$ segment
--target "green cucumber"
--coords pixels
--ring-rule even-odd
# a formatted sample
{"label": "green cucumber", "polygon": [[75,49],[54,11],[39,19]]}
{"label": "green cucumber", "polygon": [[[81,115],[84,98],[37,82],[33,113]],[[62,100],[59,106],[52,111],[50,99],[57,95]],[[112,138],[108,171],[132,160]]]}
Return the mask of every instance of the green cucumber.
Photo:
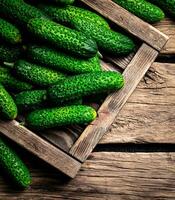
{"label": "green cucumber", "polygon": [[38,18],[42,17],[44,18],[46,17],[41,10],[40,10],[35,7],[28,4],[21,0],[1,0],[0,3],[0,16],[4,17],[13,22],[19,25],[26,27],[27,23],[33,18],[39,17]]}
{"label": "green cucumber", "polygon": [[[27,112],[32,111],[38,109],[36,110],[43,108],[47,106],[51,106],[53,105],[49,105],[47,101],[47,91],[45,90],[33,90],[29,91],[24,91],[17,94],[15,96],[14,100],[18,108],[18,111],[22,113],[22,112],[27,111]],[[82,99],[80,99],[76,100],[63,103],[65,104],[59,105],[61,107],[71,105],[81,105],[82,103]]]}
{"label": "green cucumber", "polygon": [[19,80],[13,76],[9,69],[4,68],[0,67],[0,83],[6,88],[11,91],[18,92],[24,91],[26,90],[30,90],[34,87],[31,84],[24,82],[20,80]]}
{"label": "green cucumber", "polygon": [[14,101],[10,95],[6,90],[2,84],[0,82],[0,117],[3,119],[8,120],[12,120],[16,118],[17,116],[17,109],[16,105]]}
{"label": "green cucumber", "polygon": [[135,47],[135,45],[132,39],[125,35],[121,33],[110,30],[103,27],[99,28],[94,24],[88,24],[90,23],[84,24],[86,23],[82,24],[81,19],[78,19],[75,21],[72,20],[72,27],[73,27],[78,31],[80,31],[87,35],[95,40],[98,46],[99,50],[107,54],[116,56],[117,55],[126,55],[134,51]]}
{"label": "green cucumber", "polygon": [[68,106],[59,108],[55,108],[47,109],[37,110],[29,114],[26,119],[26,124],[29,128],[37,130],[41,130],[51,128],[69,125],[80,124],[85,124],[89,123],[95,119],[97,114],[96,115],[96,111],[92,108],[88,106],[79,105],[77,106],[73,105],[75,106]]}
{"label": "green cucumber", "polygon": [[73,54],[80,57],[84,57],[89,58],[95,56],[97,53],[97,46],[95,42],[91,39],[87,38],[84,34],[66,27],[56,23],[50,20],[40,18],[31,19],[28,25],[28,30],[33,34],[39,38],[44,40],[52,44],[56,47],[63,50],[67,53]]}
{"label": "green cucumber", "polygon": [[[88,18],[83,18],[83,14],[81,15],[71,15],[72,14],[71,9],[67,8],[68,7],[59,8],[51,6],[46,6],[42,9],[48,14],[56,21],[59,23],[66,23],[74,29],[85,34],[87,36],[95,40],[99,48],[99,50],[111,55],[111,54],[115,55],[119,54],[120,55],[128,54],[134,50],[135,46],[134,42],[128,37],[120,33],[114,31],[108,28],[107,28],[103,25],[100,26],[98,22],[94,22]],[[71,6],[70,8],[78,9],[78,8]],[[70,17],[69,16],[70,13]]]}
{"label": "green cucumber", "polygon": [[163,20],[165,16],[164,12],[158,7],[150,3],[145,0],[112,0],[115,2],[126,9],[140,18],[150,23],[154,23]]}
{"label": "green cucumber", "polygon": [[2,138],[0,138],[0,164],[4,171],[10,176],[16,185],[21,187],[24,188],[28,187],[31,183],[31,178],[29,170],[13,149],[6,144]]}
{"label": "green cucumber", "polygon": [[41,108],[44,106],[47,94],[47,91],[45,90],[33,90],[29,91],[25,91],[20,93],[16,95],[14,99],[19,111],[21,112],[24,111],[29,111]]}
{"label": "green cucumber", "polygon": [[82,23],[94,23],[96,26],[105,28],[110,29],[110,27],[108,23],[104,18],[97,14],[91,11],[87,10],[86,9],[70,5],[68,6],[63,7],[59,7],[54,5],[45,5],[41,4],[43,5],[39,5],[39,8],[52,18],[54,21],[58,21],[61,23],[66,24],[71,22],[72,18],[74,18],[74,20],[82,18],[81,19]]}
{"label": "green cucumber", "polygon": [[168,13],[172,16],[175,17],[175,0],[147,0],[154,4],[156,4],[156,5],[161,7],[164,11]]}
{"label": "green cucumber", "polygon": [[59,4],[62,5],[66,5],[73,4],[75,0],[41,0],[42,2],[51,3],[55,3],[59,5]]}
{"label": "green cucumber", "polygon": [[101,71],[100,59],[99,58],[97,55],[95,57],[87,59],[79,59],[71,56],[60,51],[57,51],[48,47],[45,46],[31,45],[29,47],[28,45],[27,55],[29,59],[34,61],[35,63],[49,67],[59,71],[61,70],[62,71],[69,72],[75,74],[85,73],[92,72]]}
{"label": "green cucumber", "polygon": [[62,82],[49,88],[48,91],[48,100],[56,104],[59,104],[63,102],[73,100],[78,98],[82,98],[84,96],[88,96],[93,94],[97,94],[109,91],[114,91],[119,89],[124,85],[124,81],[123,76],[119,73],[107,71],[105,72],[97,72],[85,74],[77,75],[66,79]]}
{"label": "green cucumber", "polygon": [[46,68],[42,66],[37,65],[32,63],[30,63],[24,60],[20,60],[16,62],[14,68],[14,74],[15,72],[17,76],[23,80],[27,81],[35,85],[41,86],[43,87],[47,87],[51,85],[53,85],[62,81],[67,77],[63,74],[59,72],[55,71],[51,69]]}
{"label": "green cucumber", "polygon": [[0,62],[8,62],[10,63],[15,61],[20,57],[21,53],[21,49],[18,47],[5,44],[0,44]]}
{"label": "green cucumber", "polygon": [[20,31],[13,25],[3,19],[0,18],[0,38],[5,41],[12,44],[16,44],[21,42],[22,41],[22,37]]}

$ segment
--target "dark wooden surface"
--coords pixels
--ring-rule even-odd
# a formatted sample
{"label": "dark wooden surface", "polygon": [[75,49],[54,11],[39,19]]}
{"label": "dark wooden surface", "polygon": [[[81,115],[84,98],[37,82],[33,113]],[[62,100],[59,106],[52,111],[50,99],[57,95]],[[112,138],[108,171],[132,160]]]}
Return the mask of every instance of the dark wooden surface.
{"label": "dark wooden surface", "polygon": [[61,175],[54,169],[22,149],[17,147],[19,153],[29,167],[32,174],[33,182],[30,188],[24,191],[19,191],[13,188],[11,184],[3,177],[0,177],[0,200],[12,199],[37,199],[45,199],[49,200],[58,199],[84,200],[106,199],[123,200],[134,199],[132,200],[153,199],[160,200],[175,199],[175,152],[174,148],[175,140],[175,60],[175,43],[171,42],[175,40],[175,23],[168,19],[156,25],[159,29],[171,37],[170,42],[165,47],[161,55],[151,68],[122,110],[119,116],[113,124],[111,128],[103,138],[98,146],[85,163],[75,179],[70,180]]}

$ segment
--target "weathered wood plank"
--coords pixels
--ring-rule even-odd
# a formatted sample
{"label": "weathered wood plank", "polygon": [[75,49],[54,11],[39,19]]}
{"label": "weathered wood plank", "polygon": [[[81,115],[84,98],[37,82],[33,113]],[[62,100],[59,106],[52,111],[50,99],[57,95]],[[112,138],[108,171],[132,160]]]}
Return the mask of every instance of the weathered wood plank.
{"label": "weathered wood plank", "polygon": [[164,47],[161,51],[162,54],[175,54],[175,21],[172,19],[167,18],[167,19],[164,20],[156,24],[154,24],[155,29],[156,28],[165,34],[170,38]]}
{"label": "weathered wood plank", "polygon": [[60,130],[62,129],[53,129],[44,131],[40,133],[41,136],[56,146],[61,149],[65,152],[69,152],[70,149],[81,134],[83,131],[85,129],[79,126],[75,125],[76,126],[66,127],[67,128]]}
{"label": "weathered wood plank", "polygon": [[129,32],[133,35],[145,42],[156,49],[160,51],[162,48],[166,43],[168,39],[166,35],[162,33],[152,26],[135,16],[112,1],[110,0],[80,0],[104,16]]}
{"label": "weathered wood plank", "polygon": [[147,74],[147,75],[138,86],[138,87],[133,94],[128,100],[126,104],[113,124],[110,130],[105,135],[100,142],[104,144],[111,143],[169,143],[175,144],[175,105],[175,81],[174,77],[175,73],[175,64],[159,63],[154,63],[152,67]]}
{"label": "weathered wood plank", "polygon": [[60,150],[44,140],[43,139],[19,124],[17,121],[13,121],[9,122],[0,121],[0,134],[2,134],[6,136],[16,142],[23,147],[41,159],[55,167],[56,169],[60,170],[67,175],[73,178],[77,173],[81,166],[81,163],[72,158],[65,153]]}
{"label": "weathered wood plank", "polygon": [[174,200],[175,194],[175,153],[116,153],[112,152],[108,153],[102,152],[92,153],[90,158],[84,163],[82,168],[76,178],[68,182],[63,181],[59,175],[54,171],[53,171],[42,164],[36,166],[35,162],[31,163],[33,182],[32,186],[27,190],[23,192],[18,192],[9,188],[0,177],[0,199],[7,200],[16,200],[20,199],[27,200],[35,200],[42,199],[53,200],[57,199],[64,200],[62,199],[77,200],[100,200],[104,199],[111,200],[122,200],[126,199],[135,200]]}
{"label": "weathered wood plank", "polygon": [[128,56],[115,58],[113,57],[106,57],[107,60],[111,63],[116,65],[122,69],[125,69],[131,61],[135,55],[135,53],[132,53],[128,55]]}
{"label": "weathered wood plank", "polygon": [[93,149],[112,124],[117,115],[124,105],[129,97],[135,89],[142,78],[154,61],[158,54],[158,52],[147,45],[143,44],[131,62],[126,69],[123,74],[125,79],[125,85],[121,90],[114,93],[110,95],[109,96],[102,105],[98,111],[98,115],[97,119],[88,126],[78,139],[70,150],[70,154],[76,158],[81,161],[85,161]]}

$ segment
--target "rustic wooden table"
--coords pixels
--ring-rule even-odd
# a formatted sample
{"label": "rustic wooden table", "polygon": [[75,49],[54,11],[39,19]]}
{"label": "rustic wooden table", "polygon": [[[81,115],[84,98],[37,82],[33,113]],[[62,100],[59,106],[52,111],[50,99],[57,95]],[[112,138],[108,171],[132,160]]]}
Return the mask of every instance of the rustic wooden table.
{"label": "rustic wooden table", "polygon": [[116,121],[97,147],[85,163],[75,179],[71,180],[64,177],[55,170],[43,162],[39,160],[24,150],[17,147],[19,153],[24,159],[30,168],[33,178],[33,182],[30,188],[23,192],[14,189],[0,176],[0,200],[12,199],[22,199],[31,200],[45,199],[49,200],[56,199],[74,199],[88,200],[103,199],[126,200],[131,199],[135,200],[140,199],[154,199],[158,200],[169,199],[175,199],[175,119],[175,23],[168,18],[162,22],[154,26],[171,37],[157,61],[152,66],[147,74],[141,82],[123,109]]}

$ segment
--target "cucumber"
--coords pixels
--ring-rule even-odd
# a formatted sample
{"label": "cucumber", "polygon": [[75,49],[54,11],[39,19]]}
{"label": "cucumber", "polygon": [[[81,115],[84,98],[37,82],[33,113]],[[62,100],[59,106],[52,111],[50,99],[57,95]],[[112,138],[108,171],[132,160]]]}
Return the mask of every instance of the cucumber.
{"label": "cucumber", "polygon": [[48,100],[56,104],[59,104],[63,102],[68,101],[79,98],[81,98],[84,96],[88,96],[93,94],[97,94],[109,91],[114,91],[119,89],[124,85],[124,81],[123,76],[119,73],[107,71],[105,72],[97,72],[85,74],[77,75],[66,79],[62,82],[49,88],[48,91]]}
{"label": "cucumber", "polygon": [[75,106],[68,106],[59,108],[55,108],[47,109],[37,110],[29,114],[26,119],[26,125],[30,128],[36,130],[42,130],[50,128],[58,127],[62,126],[78,124],[85,124],[89,123],[95,119],[97,114],[96,115],[96,111],[92,108],[88,106],[85,106],[81,105],[77,106],[73,105]]}
{"label": "cucumber", "polygon": [[91,11],[87,10],[86,9],[70,5],[68,6],[61,7],[53,5],[47,4],[46,5],[42,4],[43,5],[39,5],[39,8],[48,15],[55,21],[59,21],[60,23],[67,24],[71,23],[72,18],[74,18],[74,20],[81,18],[82,23],[93,23],[100,28],[100,27],[104,27],[105,28],[110,29],[110,27],[108,23],[104,18],[97,14]]}
{"label": "cucumber", "polygon": [[33,45],[29,45],[27,51],[27,55],[29,59],[34,61],[35,63],[49,67],[59,71],[62,70],[60,71],[68,72],[74,74],[78,74],[92,72],[101,71],[100,59],[99,58],[97,55],[95,57],[87,59],[79,59],[66,54],[60,51],[57,51],[48,47],[44,46]]}
{"label": "cucumber", "polygon": [[21,49],[19,47],[15,46],[8,45],[3,43],[4,44],[0,44],[0,62],[8,62],[10,63],[15,61],[20,57],[21,53]]}
{"label": "cucumber", "polygon": [[[30,91],[24,91],[17,94],[16,94],[14,99],[16,104],[18,108],[18,111],[22,113],[22,112],[27,111],[27,112],[32,111],[38,109],[36,110],[43,108],[47,106],[51,106],[53,105],[49,105],[47,101],[47,91],[45,90],[32,90]],[[82,103],[82,99],[80,99],[76,100],[63,103],[65,104],[59,105],[61,107],[71,105],[81,105]]]}
{"label": "cucumber", "polygon": [[56,23],[50,20],[38,18],[37,18],[30,20],[30,21],[28,25],[28,30],[32,33],[39,38],[52,44],[56,47],[65,51],[68,53],[81,57],[90,58],[90,57],[94,57],[97,53],[97,46],[95,42],[91,39],[87,38],[84,34],[66,27]]}
{"label": "cucumber", "polygon": [[36,17],[40,18],[41,17],[46,18],[46,17],[41,10],[37,9],[37,8],[26,3],[22,0],[1,0],[0,3],[0,16],[4,17],[13,22],[17,24],[18,25],[26,27],[27,23],[33,18],[37,18]]}
{"label": "cucumber", "polygon": [[[107,28],[103,25],[100,26],[98,22],[94,22],[88,18],[83,18],[83,14],[81,15],[72,15],[72,13],[71,9],[65,9],[68,7],[59,8],[51,6],[45,6],[43,9],[46,13],[50,15],[53,19],[59,23],[67,23],[67,25],[78,31],[83,33],[96,41],[99,50],[111,55],[118,55],[116,54],[123,55],[128,54],[134,50],[135,46],[134,42],[128,37],[120,33],[114,31],[108,28]],[[78,9],[78,8],[72,6],[71,8]]]}
{"label": "cucumber", "polygon": [[31,178],[29,170],[13,149],[10,147],[8,145],[1,137],[0,139],[0,164],[4,171],[7,173],[17,186],[24,188],[28,187],[31,183]]}
{"label": "cucumber", "polygon": [[15,96],[15,99],[14,99],[19,111],[21,112],[24,111],[29,111],[41,108],[44,106],[47,94],[47,91],[45,90],[32,90],[30,91],[25,91],[20,93]]}
{"label": "cucumber", "polygon": [[43,87],[47,87],[54,84],[58,83],[64,80],[66,77],[65,75],[59,72],[55,71],[51,69],[46,68],[32,63],[30,63],[24,60],[20,60],[16,62],[14,68],[14,73],[16,73],[17,77],[21,78],[21,79],[29,82],[35,85]]}
{"label": "cucumber", "polygon": [[172,16],[175,17],[175,0],[147,0],[154,4],[156,4],[156,5],[161,7],[164,11],[168,13]]}
{"label": "cucumber", "polygon": [[73,4],[75,0],[41,0],[42,2],[51,3],[55,3],[59,5],[66,5]]}
{"label": "cucumber", "polygon": [[20,32],[18,28],[17,28],[13,25],[3,19],[0,18],[0,39],[1,39],[9,43],[14,44],[21,43],[22,39],[21,33]]}
{"label": "cucumber", "polygon": [[12,120],[16,118],[17,116],[17,109],[16,105],[14,101],[10,95],[6,90],[2,84],[0,82],[0,115],[1,119],[10,120]]}
{"label": "cucumber", "polygon": [[160,21],[165,18],[165,15],[163,11],[158,7],[144,0],[112,0],[115,2],[126,9],[140,18],[150,23],[154,23]]}
{"label": "cucumber", "polygon": [[81,19],[78,19],[75,21],[72,20],[72,27],[74,27],[77,31],[81,31],[82,32],[88,36],[93,38],[96,42],[98,46],[99,50],[107,54],[116,56],[117,55],[126,55],[134,51],[135,47],[135,45],[132,39],[125,35],[121,33],[110,30],[103,27],[99,28],[94,24],[88,24],[90,23],[84,24],[86,23],[82,24]]}
{"label": "cucumber", "polygon": [[11,74],[9,69],[4,68],[0,67],[0,83],[6,88],[11,91],[18,92],[24,91],[26,90],[30,90],[34,87],[31,84],[27,83],[17,79],[18,78],[16,78]]}

